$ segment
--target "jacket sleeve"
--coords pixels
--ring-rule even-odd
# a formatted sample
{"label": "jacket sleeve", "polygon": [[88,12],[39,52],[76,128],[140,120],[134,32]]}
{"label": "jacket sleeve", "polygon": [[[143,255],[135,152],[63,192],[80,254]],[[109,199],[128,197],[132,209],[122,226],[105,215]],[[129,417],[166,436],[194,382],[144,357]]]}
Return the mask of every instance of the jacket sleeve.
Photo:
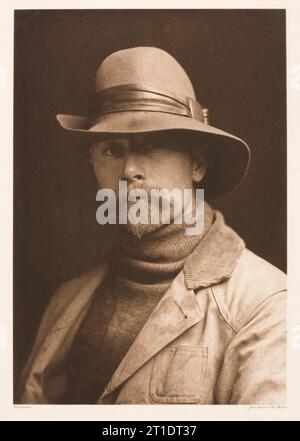
{"label": "jacket sleeve", "polygon": [[270,296],[259,305],[248,317],[227,348],[216,388],[216,399],[219,404],[245,404],[286,405],[286,291],[280,291]]}

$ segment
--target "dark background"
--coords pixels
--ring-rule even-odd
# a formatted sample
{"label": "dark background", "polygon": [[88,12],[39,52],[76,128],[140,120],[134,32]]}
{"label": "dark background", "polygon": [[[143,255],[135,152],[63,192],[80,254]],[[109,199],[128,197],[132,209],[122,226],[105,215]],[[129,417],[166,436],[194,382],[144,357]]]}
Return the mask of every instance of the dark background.
{"label": "dark background", "polygon": [[245,240],[249,248],[281,269],[286,271],[286,89],[285,66],[285,10],[99,10],[39,11],[15,11],[15,69],[14,196],[14,366],[16,382],[31,346],[42,313],[54,289],[61,283],[90,267],[110,244],[114,232],[105,230],[96,223],[96,184],[84,152],[67,139],[56,123],[55,114],[60,113],[86,114],[91,93],[94,74],[101,61],[109,54],[119,49],[137,46],[157,46],[169,52],[184,66],[196,89],[199,101],[210,109],[210,123],[245,139],[252,150],[252,161],[248,176],[236,191],[213,202],[213,206],[223,211],[226,220]]}

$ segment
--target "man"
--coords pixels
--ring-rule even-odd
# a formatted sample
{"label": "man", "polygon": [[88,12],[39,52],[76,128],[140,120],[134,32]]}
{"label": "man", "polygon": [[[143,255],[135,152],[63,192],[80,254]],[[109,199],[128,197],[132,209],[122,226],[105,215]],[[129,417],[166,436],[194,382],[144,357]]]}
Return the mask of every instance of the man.
{"label": "man", "polygon": [[187,189],[192,191],[194,206],[198,188],[203,188],[205,199],[203,228],[196,234],[186,235],[186,222],[175,222],[175,197],[170,223],[163,223],[161,216],[158,223],[125,223],[121,225],[118,245],[110,251],[94,270],[64,284],[55,293],[43,317],[36,340],[22,377],[22,403],[114,404],[285,404],[285,274],[247,249],[244,242],[225,222],[221,213],[211,208],[207,200],[233,189],[246,174],[250,156],[248,146],[243,140],[209,125],[207,111],[197,102],[192,84],[182,68],[172,56],[158,48],[138,47],[116,52],[105,59],[96,73],[95,92],[88,117],[58,115],[59,124],[72,136],[90,145],[91,160],[99,188],[112,190],[121,202],[118,184],[126,182],[129,191],[133,189],[145,190],[148,196],[153,189],[179,190],[182,194]]}

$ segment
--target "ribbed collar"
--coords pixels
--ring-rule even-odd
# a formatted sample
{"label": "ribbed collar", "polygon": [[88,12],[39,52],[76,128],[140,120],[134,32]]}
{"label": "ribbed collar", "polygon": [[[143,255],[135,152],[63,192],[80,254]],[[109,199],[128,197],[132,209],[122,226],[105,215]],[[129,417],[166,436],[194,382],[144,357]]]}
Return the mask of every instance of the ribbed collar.
{"label": "ribbed collar", "polygon": [[[196,289],[213,285],[229,278],[233,271],[242,252],[245,248],[245,243],[239,235],[225,223],[222,213],[217,210],[211,209],[210,218],[210,225],[207,225],[205,233],[197,243],[192,247],[188,256],[184,256],[184,261],[181,266],[183,270],[185,283],[188,289]],[[154,266],[149,271],[149,276],[148,283],[157,283],[157,275],[155,270],[157,262],[156,257],[154,260]],[[136,271],[137,278],[140,279],[139,270],[136,269],[128,274],[130,279],[134,278],[133,273]],[[169,277],[176,268],[172,268],[172,264],[168,267]],[[119,246],[115,251],[120,260],[119,250]],[[121,259],[122,266],[125,261]],[[128,271],[127,265],[123,265],[126,266],[125,271]],[[144,277],[144,264],[142,270]],[[162,260],[160,255],[158,261]],[[148,245],[151,247],[151,240]],[[165,240],[161,237],[162,242]]]}
{"label": "ribbed collar", "polygon": [[161,283],[172,280],[183,267],[185,261],[199,244],[211,226],[213,221],[214,216],[212,208],[205,202],[204,211],[204,228],[202,233],[197,235],[186,235],[185,232],[186,225],[171,223],[163,226],[151,233],[144,235],[140,240],[124,230],[120,235],[120,246],[118,252],[118,273],[129,280],[146,284]]}

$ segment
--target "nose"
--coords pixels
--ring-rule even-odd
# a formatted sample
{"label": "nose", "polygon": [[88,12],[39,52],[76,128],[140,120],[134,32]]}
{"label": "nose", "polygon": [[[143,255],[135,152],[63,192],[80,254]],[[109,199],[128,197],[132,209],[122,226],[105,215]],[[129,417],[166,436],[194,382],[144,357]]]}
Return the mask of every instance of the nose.
{"label": "nose", "polygon": [[140,155],[132,153],[130,153],[126,158],[125,165],[124,163],[123,179],[129,182],[135,182],[141,180],[141,181],[145,179],[145,174],[142,162]]}

